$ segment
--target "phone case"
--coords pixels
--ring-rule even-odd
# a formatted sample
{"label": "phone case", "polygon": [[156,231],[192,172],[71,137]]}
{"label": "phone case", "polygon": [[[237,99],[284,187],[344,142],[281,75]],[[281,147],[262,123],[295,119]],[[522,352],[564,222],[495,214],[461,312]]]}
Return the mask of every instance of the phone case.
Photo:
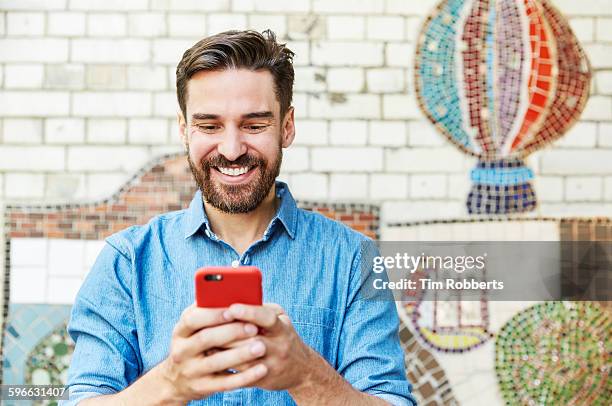
{"label": "phone case", "polygon": [[262,278],[260,270],[257,267],[249,266],[235,268],[231,267],[205,267],[198,270],[195,275],[195,288],[196,302],[198,307],[218,308],[223,307],[228,307],[232,304],[239,303],[254,305],[262,305]]}

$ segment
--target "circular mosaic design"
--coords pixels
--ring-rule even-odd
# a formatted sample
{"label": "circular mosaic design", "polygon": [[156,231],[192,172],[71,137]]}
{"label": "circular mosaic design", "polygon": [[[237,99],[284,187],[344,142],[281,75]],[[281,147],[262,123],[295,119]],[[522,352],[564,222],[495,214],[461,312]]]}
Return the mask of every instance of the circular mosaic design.
{"label": "circular mosaic design", "polygon": [[66,323],[63,323],[52,332],[38,343],[31,352],[26,362],[25,375],[25,380],[26,384],[46,385],[46,384],[61,385],[65,385],[67,381],[67,374],[72,354],[74,350],[74,344],[67,332],[66,327]]}
{"label": "circular mosaic design", "polygon": [[609,312],[594,302],[547,302],[533,306],[518,313],[499,332],[495,345],[496,353],[495,368],[502,395],[507,405],[609,405],[612,392],[612,382],[608,379],[611,366],[612,341],[609,336],[612,329],[612,318]]}

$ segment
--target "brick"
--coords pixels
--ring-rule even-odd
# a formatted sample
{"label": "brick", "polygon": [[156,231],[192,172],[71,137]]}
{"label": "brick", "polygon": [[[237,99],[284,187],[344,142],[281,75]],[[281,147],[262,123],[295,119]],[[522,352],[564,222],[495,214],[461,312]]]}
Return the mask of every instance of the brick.
{"label": "brick", "polygon": [[69,94],[65,92],[15,91],[2,91],[0,94],[0,115],[21,117],[26,116],[64,116],[69,114],[70,106]]}
{"label": "brick", "polygon": [[604,178],[604,200],[608,201],[612,201],[612,176],[611,176]]}
{"label": "brick", "polygon": [[6,36],[6,30],[5,17],[5,13],[1,13],[0,11],[0,35],[4,36],[5,34]]}
{"label": "brick", "polygon": [[310,42],[305,41],[294,41],[290,40],[286,42],[287,48],[294,52],[293,65],[296,66],[307,66],[311,64]]}
{"label": "brick", "polygon": [[295,121],[296,133],[294,145],[327,145],[328,132],[327,129],[328,124],[326,121],[318,120],[299,120]]}
{"label": "brick", "polygon": [[202,14],[178,14],[174,13],[168,15],[168,32],[171,37],[201,37],[205,36],[207,32],[206,15]]}
{"label": "brick", "polygon": [[421,29],[423,25],[423,21],[421,17],[405,17],[405,37],[406,41],[412,43],[416,42],[416,41],[419,36]]}
{"label": "brick", "polygon": [[322,95],[319,97],[313,96],[309,98],[309,112],[311,118],[380,118],[380,100],[376,95],[361,94],[339,95],[330,94],[326,96]]}
{"label": "brick", "polygon": [[544,202],[559,202],[564,200],[564,178],[557,176],[538,176],[534,178],[533,184],[538,200]]}
{"label": "brick", "polygon": [[598,18],[596,21],[596,37],[597,41],[606,42],[612,42],[612,18]]}
{"label": "brick", "polygon": [[366,71],[367,83],[367,88],[369,92],[380,93],[405,92],[405,71],[401,69],[396,69],[383,68],[381,69],[369,69]]}
{"label": "brick", "polygon": [[62,39],[40,38],[42,39],[0,39],[0,62],[16,62],[23,63],[27,62],[42,63],[64,62],[68,60],[68,39]]}
{"label": "brick", "polygon": [[600,177],[577,177],[571,176],[566,179],[565,186],[565,197],[567,201],[572,201],[576,202],[581,201],[601,201],[603,194],[603,179]]}
{"label": "brick", "polygon": [[290,2],[282,0],[254,0],[254,11],[274,12],[278,12],[281,10],[286,13],[301,12],[308,12],[310,9],[310,0],[294,0]]}
{"label": "brick", "polygon": [[308,95],[300,93],[294,93],[292,101],[292,105],[294,108],[294,117],[295,121],[305,120],[309,118],[308,105]]}
{"label": "brick", "polygon": [[284,15],[273,15],[257,14],[253,14],[248,17],[248,28],[261,32],[266,29],[270,29],[276,34],[277,38],[282,38],[286,37],[287,33],[287,24],[286,19],[288,18]]}
{"label": "brick", "polygon": [[86,84],[89,89],[118,90],[125,89],[127,80],[126,75],[126,69],[124,66],[108,65],[90,65],[87,67],[86,80]]}
{"label": "brick", "polygon": [[126,138],[126,131],[127,127],[126,120],[120,119],[89,119],[87,126],[87,139],[88,143],[103,144],[121,144],[125,142]]}
{"label": "brick", "polygon": [[40,174],[20,173],[7,173],[5,176],[5,187],[6,191],[5,196],[9,198],[40,198],[44,196],[44,175]]}
{"label": "brick", "polygon": [[7,24],[6,22],[7,31],[8,36],[42,36],[45,31],[45,17],[44,13],[22,12],[8,12],[6,15]]}
{"label": "brick", "polygon": [[165,14],[157,12],[152,12],[150,13],[146,13],[130,14],[128,18],[128,32],[130,36],[137,37],[153,37],[164,36],[166,33],[166,18]]}
{"label": "brick", "polygon": [[581,43],[590,42],[594,41],[595,26],[593,18],[570,18],[569,21],[571,27],[574,33],[578,39]]}
{"label": "brick", "polygon": [[167,75],[165,67],[155,66],[127,66],[127,78],[128,88],[138,90],[163,90],[167,88]]}
{"label": "brick", "polygon": [[403,67],[405,68],[412,67],[414,58],[414,46],[410,44],[402,43],[387,43],[385,47],[385,64],[390,67]]}
{"label": "brick", "polygon": [[326,88],[326,75],[325,70],[317,67],[295,67],[294,70],[295,76],[294,87],[294,91],[317,92],[323,92]]}
{"label": "brick", "polygon": [[309,14],[305,15],[296,14],[298,15],[288,15],[288,37],[295,39],[320,39],[325,38],[328,32],[326,24],[326,19],[322,16]]}
{"label": "brick", "polygon": [[69,171],[121,171],[130,172],[140,168],[148,160],[149,156],[146,147],[131,147],[125,146],[121,148],[96,146],[76,146],[74,147],[68,147],[68,153],[67,162]]}
{"label": "brick", "polygon": [[163,119],[133,119],[129,121],[128,141],[132,144],[161,144],[165,143],[168,137],[168,129],[167,120]]}
{"label": "brick", "polygon": [[581,119],[584,120],[612,120],[612,98],[608,96],[591,96],[582,114]]}
{"label": "brick", "polygon": [[556,0],[554,5],[566,15],[579,16],[608,16],[612,15],[612,9],[610,8],[610,4],[608,0],[591,0],[583,2],[577,2],[573,0]]}
{"label": "brick", "polygon": [[331,199],[338,200],[347,199],[345,200],[354,199],[366,199],[368,192],[368,178],[366,174],[331,174],[329,195]]}
{"label": "brick", "polygon": [[312,167],[314,171],[321,172],[334,172],[379,171],[383,169],[383,148],[367,147],[340,148],[338,147],[314,147],[311,152],[312,156]]}
{"label": "brick", "polygon": [[441,146],[445,144],[446,138],[436,130],[436,129],[431,123],[423,121],[412,121],[408,123],[409,145],[417,147],[424,146]]}
{"label": "brick", "polygon": [[72,119],[62,118],[60,119],[47,119],[45,123],[45,139],[46,143],[53,144],[59,143],[62,144],[67,144],[80,143],[84,142],[85,138],[84,120],[80,119]]}
{"label": "brick", "polygon": [[386,119],[420,119],[423,117],[421,112],[413,95],[396,94],[398,95],[390,94],[392,95],[383,95],[383,117]]}
{"label": "brick", "polygon": [[42,120],[38,119],[4,119],[3,126],[3,142],[7,144],[41,144],[43,131],[42,128]]}
{"label": "brick", "polygon": [[45,176],[46,189],[45,190],[45,197],[49,199],[60,199],[64,200],[75,199],[82,199],[86,197],[86,177],[82,174],[49,174]]}
{"label": "brick", "polygon": [[399,174],[370,174],[370,188],[369,197],[374,200],[393,199],[406,199],[408,196],[408,176]]}
{"label": "brick", "polygon": [[181,59],[184,52],[194,45],[195,41],[190,39],[157,39],[153,41],[153,62],[159,64],[171,64],[175,68]]}
{"label": "brick", "polygon": [[247,17],[243,14],[239,14],[218,13],[214,14],[208,14],[207,34],[211,35],[230,30],[242,30],[247,28]]}
{"label": "brick", "polygon": [[597,92],[599,94],[608,95],[612,95],[612,71],[597,71],[595,77]]}
{"label": "brick", "polygon": [[588,44],[584,45],[585,50],[594,69],[608,69],[612,68],[612,44],[595,43],[593,44]]}
{"label": "brick", "polygon": [[39,64],[11,64],[5,66],[4,79],[4,87],[8,89],[33,89],[42,87],[44,74],[44,66]]}
{"label": "brick", "polygon": [[306,199],[310,200],[321,199],[327,199],[329,195],[328,188],[328,176],[324,174],[308,173],[299,173],[291,175],[291,180],[289,185],[293,196],[298,199]]}
{"label": "brick", "polygon": [[50,10],[65,9],[66,7],[67,0],[2,0],[2,9],[5,10],[35,10],[33,11]]}
{"label": "brick", "polygon": [[179,11],[195,11],[199,12],[210,11],[225,11],[230,9],[230,0],[208,0],[204,2],[197,0],[151,0],[151,9],[156,10]]}
{"label": "brick", "polygon": [[432,174],[415,174],[411,176],[410,183],[410,196],[417,199],[430,198],[444,198],[447,194],[447,180],[446,175]]}
{"label": "brick", "polygon": [[100,199],[107,198],[118,192],[121,187],[129,180],[129,174],[119,172],[117,173],[92,173],[87,175],[87,185],[86,194],[91,199]]}
{"label": "brick", "polygon": [[82,89],[84,86],[84,74],[85,70],[84,65],[78,64],[61,64],[59,65],[46,65],[45,72],[44,87],[54,89]]}
{"label": "brick", "polygon": [[599,123],[599,130],[598,145],[602,147],[611,148],[612,146],[612,123]]}
{"label": "brick", "polygon": [[247,12],[251,11],[255,11],[255,0],[235,0],[231,1],[231,10],[234,11]]}
{"label": "brick", "polygon": [[368,126],[366,121],[350,120],[335,120],[330,123],[330,144],[335,145],[365,145],[367,141]]}
{"label": "brick", "polygon": [[419,0],[418,2],[414,1],[396,0],[385,0],[385,11],[389,14],[398,15],[396,14],[407,15],[416,15],[420,16],[428,11],[433,9],[437,2],[437,0]]}
{"label": "brick", "polygon": [[70,0],[70,8],[74,10],[97,11],[119,11],[146,10],[148,7],[148,0],[132,0],[128,1],[118,0]]}
{"label": "brick", "polygon": [[301,172],[309,170],[310,166],[309,149],[305,147],[293,146],[288,148],[283,151],[283,159],[282,168],[284,172],[288,173],[297,172]]}
{"label": "brick", "polygon": [[54,36],[81,36],[85,34],[85,23],[86,21],[85,14],[81,12],[52,12],[48,14],[48,34]]}
{"label": "brick", "polygon": [[450,173],[462,171],[465,159],[462,153],[451,147],[444,148],[403,148],[386,151],[385,164],[385,170],[390,172],[411,173]]}
{"label": "brick", "polygon": [[371,16],[367,18],[367,38],[377,40],[404,40],[405,29],[404,20],[402,17],[388,16]]}
{"label": "brick", "polygon": [[336,66],[381,66],[383,63],[383,45],[379,43],[345,42],[329,42],[321,41],[313,44],[312,49],[312,60],[315,65]]}
{"label": "brick", "polygon": [[73,94],[73,114],[77,116],[106,117],[128,117],[147,116],[151,114],[151,98],[150,94],[133,92],[85,92]]}
{"label": "brick", "polygon": [[65,169],[65,156],[63,147],[17,146],[0,146],[0,170],[11,171],[61,171]]}
{"label": "brick", "polygon": [[457,174],[448,174],[448,199],[460,200],[464,201],[467,197],[472,186],[471,182],[469,178],[469,173],[465,173]]}
{"label": "brick", "polygon": [[87,32],[89,36],[98,37],[122,37],[126,35],[127,29],[127,20],[125,14],[113,13],[94,13],[88,15]]}
{"label": "brick", "polygon": [[591,148],[596,146],[597,136],[597,124],[592,122],[579,122],[573,127],[560,139],[556,142],[556,146],[574,148]]}
{"label": "brick", "polygon": [[176,119],[177,112],[179,111],[178,100],[177,102],[176,94],[172,92],[165,92],[161,93],[154,94],[154,114],[158,116]]}
{"label": "brick", "polygon": [[359,68],[331,68],[327,70],[327,84],[329,92],[360,92],[364,90],[365,86],[365,77],[363,69]]}
{"label": "brick", "polygon": [[402,121],[371,121],[369,124],[369,145],[388,146],[406,146],[406,124]]}
{"label": "brick", "polygon": [[388,201],[382,203],[381,216],[381,223],[408,222],[413,221],[463,217],[467,215],[465,207],[465,199],[459,201],[424,200],[412,201]]}
{"label": "brick", "polygon": [[75,62],[98,63],[119,63],[123,64],[134,63],[148,62],[150,57],[150,45],[148,41],[139,39],[118,39],[114,40],[106,39],[75,39],[72,44],[71,55],[71,60]]}
{"label": "brick", "polygon": [[337,40],[364,39],[366,31],[365,26],[365,17],[359,16],[327,16],[327,35],[330,40]]}
{"label": "brick", "polygon": [[312,8],[315,13],[334,13],[357,14],[374,14],[383,12],[383,1],[377,0],[336,0],[332,1],[324,0],[313,0]]}
{"label": "brick", "polygon": [[612,159],[610,159],[610,151],[602,149],[592,149],[570,150],[555,149],[553,150],[545,150],[540,153],[541,171],[542,174],[559,175],[604,175],[612,173]]}

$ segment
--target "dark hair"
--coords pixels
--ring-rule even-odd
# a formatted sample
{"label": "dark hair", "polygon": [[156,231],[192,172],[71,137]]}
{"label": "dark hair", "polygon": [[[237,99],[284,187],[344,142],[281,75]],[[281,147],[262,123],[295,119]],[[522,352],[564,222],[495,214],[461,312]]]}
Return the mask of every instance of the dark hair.
{"label": "dark hair", "polygon": [[294,53],[283,44],[277,43],[275,34],[271,30],[266,30],[261,33],[251,30],[240,31],[230,30],[204,38],[185,51],[176,69],[176,82],[178,103],[186,120],[187,83],[194,74],[200,71],[213,71],[244,68],[254,71],[264,69],[268,70],[273,76],[276,97],[280,105],[281,119],[291,106],[294,79],[293,60]]}

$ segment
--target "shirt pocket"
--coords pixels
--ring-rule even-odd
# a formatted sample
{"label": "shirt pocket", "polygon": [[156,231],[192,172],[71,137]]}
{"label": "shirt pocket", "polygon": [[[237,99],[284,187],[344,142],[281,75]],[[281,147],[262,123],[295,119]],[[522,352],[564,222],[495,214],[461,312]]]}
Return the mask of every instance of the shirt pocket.
{"label": "shirt pocket", "polygon": [[331,363],[333,364],[334,358],[334,344],[336,337],[336,330],[337,312],[331,309],[321,307],[292,305],[285,308],[297,333],[307,345],[314,349]]}

